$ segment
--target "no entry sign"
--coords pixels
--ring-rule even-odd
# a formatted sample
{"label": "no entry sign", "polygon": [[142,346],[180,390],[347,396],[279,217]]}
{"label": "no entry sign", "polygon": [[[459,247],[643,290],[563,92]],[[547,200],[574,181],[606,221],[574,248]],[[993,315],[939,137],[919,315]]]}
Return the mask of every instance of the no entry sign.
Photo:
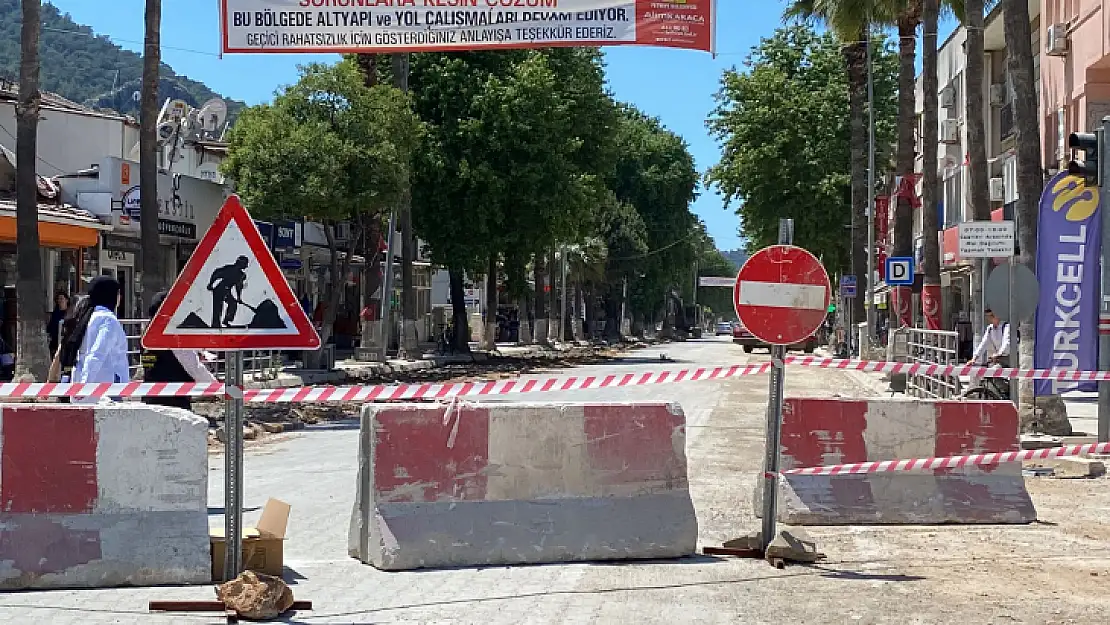
{"label": "no entry sign", "polygon": [[831,287],[827,273],[818,259],[805,249],[789,245],[777,245],[762,249],[747,260],[737,276],[734,291],[734,304],[739,320],[752,335],[771,345],[790,345],[804,340],[820,327],[826,316],[831,297]]}

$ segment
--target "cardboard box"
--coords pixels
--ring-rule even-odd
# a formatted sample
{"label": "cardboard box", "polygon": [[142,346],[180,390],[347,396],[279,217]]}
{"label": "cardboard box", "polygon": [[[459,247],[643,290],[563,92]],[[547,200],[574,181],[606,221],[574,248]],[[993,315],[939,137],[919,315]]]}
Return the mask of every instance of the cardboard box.
{"label": "cardboard box", "polygon": [[[270,498],[265,505],[260,518],[255,527],[243,527],[243,551],[242,560],[244,569],[275,576],[281,577],[283,572],[283,544],[285,540],[288,520],[291,508],[289,504],[276,499]],[[224,581],[224,571],[226,547],[226,539],[223,526],[216,528],[210,528],[212,566],[212,581]]]}

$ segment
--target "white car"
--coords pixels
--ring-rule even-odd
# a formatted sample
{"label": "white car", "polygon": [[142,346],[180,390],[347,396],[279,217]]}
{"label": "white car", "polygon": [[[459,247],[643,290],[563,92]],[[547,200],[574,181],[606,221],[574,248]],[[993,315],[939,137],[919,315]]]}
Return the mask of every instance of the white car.
{"label": "white car", "polygon": [[719,336],[722,335],[731,335],[733,330],[733,324],[730,322],[719,322],[716,327],[716,331],[715,334]]}

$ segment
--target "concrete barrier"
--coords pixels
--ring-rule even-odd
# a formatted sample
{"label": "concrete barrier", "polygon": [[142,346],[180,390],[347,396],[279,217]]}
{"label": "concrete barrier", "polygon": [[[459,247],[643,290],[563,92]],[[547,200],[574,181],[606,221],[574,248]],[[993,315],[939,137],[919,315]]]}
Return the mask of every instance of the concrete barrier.
{"label": "concrete barrier", "polygon": [[207,510],[207,421],[185,411],[139,404],[118,403],[98,405],[25,404],[0,406],[0,589],[94,587],[202,583],[211,579]]}
{"label": "concrete barrier", "polygon": [[[781,469],[872,461],[954,456],[968,454],[1019,450],[1018,412],[1010,402],[942,401],[884,398],[867,400],[815,399],[787,399],[784,406],[781,458]],[[778,519],[785,523],[804,525],[978,523],[1027,523],[1036,520],[1036,513],[1024,483],[1019,462],[992,466],[854,475],[786,475],[780,484]],[[761,487],[756,485],[756,514],[761,512]]]}
{"label": "concrete barrier", "polygon": [[688,489],[684,415],[677,404],[555,404],[459,402],[451,405],[401,404],[366,406],[362,414],[358,492],[349,535],[350,555],[385,570],[469,566],[682,557],[694,553],[698,527]]}

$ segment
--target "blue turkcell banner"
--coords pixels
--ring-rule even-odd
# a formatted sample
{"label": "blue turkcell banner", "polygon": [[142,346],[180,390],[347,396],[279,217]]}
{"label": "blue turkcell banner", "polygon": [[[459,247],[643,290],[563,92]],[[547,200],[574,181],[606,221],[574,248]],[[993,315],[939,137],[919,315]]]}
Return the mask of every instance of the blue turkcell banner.
{"label": "blue turkcell banner", "polygon": [[[1037,263],[1040,297],[1037,310],[1034,366],[1038,369],[1064,368],[1091,371],[1098,369],[1099,258],[1101,239],[1099,200],[1097,189],[1085,187],[1083,178],[1062,172],[1050,180],[1042,193],[1039,210]],[[1074,390],[1097,391],[1097,382],[1042,380],[1035,383],[1035,394],[1040,395],[1057,394]]]}

